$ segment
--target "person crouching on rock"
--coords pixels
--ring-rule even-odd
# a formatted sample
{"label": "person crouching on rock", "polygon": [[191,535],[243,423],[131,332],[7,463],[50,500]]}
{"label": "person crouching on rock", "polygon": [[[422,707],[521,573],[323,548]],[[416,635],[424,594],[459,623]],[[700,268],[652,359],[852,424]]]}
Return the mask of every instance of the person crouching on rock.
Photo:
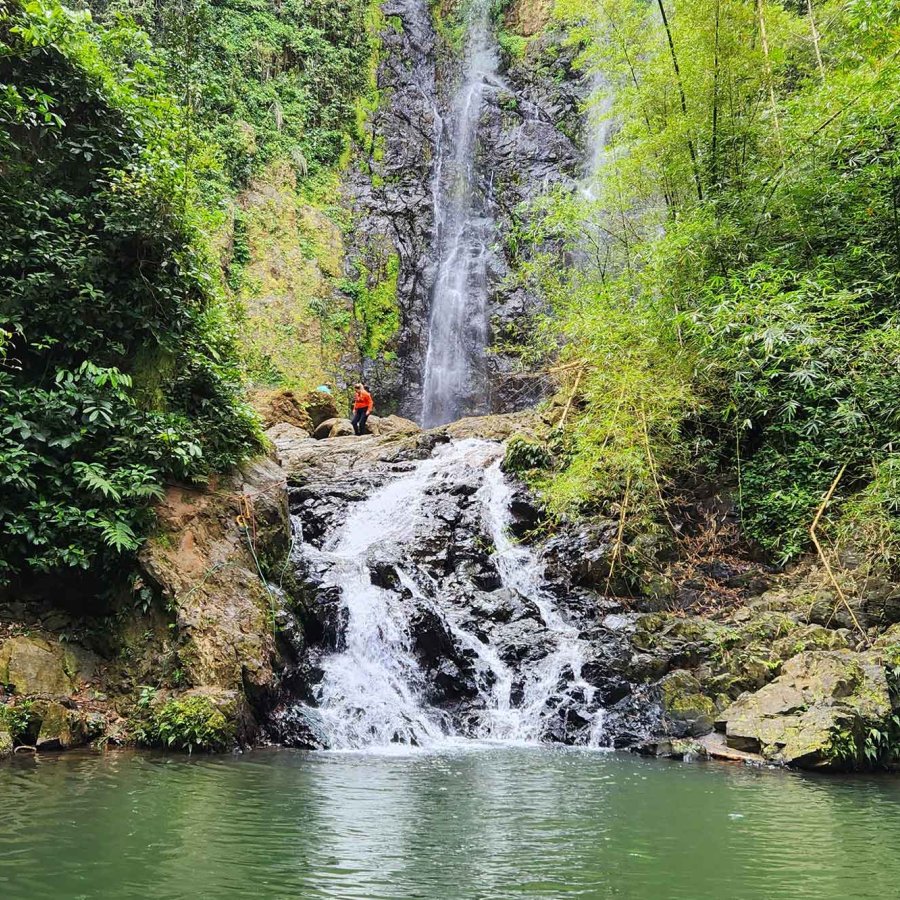
{"label": "person crouching on rock", "polygon": [[355,394],[354,398],[352,423],[355,434],[359,436],[365,433],[366,420],[371,413],[374,405],[373,398],[362,383],[355,384]]}

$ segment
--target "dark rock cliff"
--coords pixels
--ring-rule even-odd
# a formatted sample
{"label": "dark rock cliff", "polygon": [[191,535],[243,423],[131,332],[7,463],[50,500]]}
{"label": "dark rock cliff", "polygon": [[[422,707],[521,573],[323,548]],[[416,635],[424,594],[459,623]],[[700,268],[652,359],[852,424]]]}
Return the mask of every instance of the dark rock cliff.
{"label": "dark rock cliff", "polygon": [[[380,398],[380,406],[417,419],[421,411],[422,380],[439,243],[434,209],[449,176],[440,159],[452,150],[451,103],[459,78],[459,57],[437,31],[427,0],[390,0],[382,7],[389,23],[381,33],[382,49],[377,71],[380,102],[367,123],[367,138],[345,187],[346,201],[353,211],[354,221],[347,266],[354,278],[360,271],[379,272],[391,254],[399,255],[398,299],[402,324],[391,348],[397,357],[367,362],[366,374]],[[521,205],[560,183],[574,185],[583,169],[583,103],[589,88],[572,66],[573,52],[550,30],[532,39],[523,55],[514,59],[503,53],[498,80],[485,92],[476,145],[476,204],[494,223],[494,240],[489,244],[487,261],[489,341],[500,339],[515,342],[540,304],[537,298],[509,282],[518,262],[511,231],[524,220]],[[502,352],[487,359],[487,395],[475,413],[524,408],[536,399],[527,382],[508,377],[514,365]]]}

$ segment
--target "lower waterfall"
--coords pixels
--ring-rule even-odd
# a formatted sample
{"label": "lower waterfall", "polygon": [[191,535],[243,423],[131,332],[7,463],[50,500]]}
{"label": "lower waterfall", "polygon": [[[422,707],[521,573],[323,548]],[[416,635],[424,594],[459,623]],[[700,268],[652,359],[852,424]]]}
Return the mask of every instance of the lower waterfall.
{"label": "lower waterfall", "polygon": [[[296,704],[284,714],[308,722],[320,745],[333,749],[356,749],[401,744],[430,747],[456,740],[535,742],[549,739],[597,746],[603,741],[603,711],[595,688],[581,676],[590,649],[576,626],[565,620],[544,580],[543,563],[534,552],[511,537],[513,488],[501,472],[502,445],[470,438],[438,446],[431,456],[373,490],[367,499],[350,504],[349,515],[322,537],[318,547],[304,542],[298,550],[301,565],[319,573],[319,595],[333,599],[338,633],[330,646],[319,649],[315,664],[317,679],[310,702]],[[461,543],[445,537],[448,520],[455,520]]]}

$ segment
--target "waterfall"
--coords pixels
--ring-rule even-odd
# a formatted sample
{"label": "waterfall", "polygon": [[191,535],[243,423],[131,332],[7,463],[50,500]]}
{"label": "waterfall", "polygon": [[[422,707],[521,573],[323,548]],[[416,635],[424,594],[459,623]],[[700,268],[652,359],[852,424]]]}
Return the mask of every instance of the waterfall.
{"label": "waterfall", "polygon": [[586,199],[592,201],[597,199],[597,181],[609,157],[609,144],[613,129],[611,114],[613,98],[608,81],[599,73],[594,76],[589,99],[586,127],[586,142],[587,156],[581,192]]}
{"label": "waterfall", "polygon": [[[348,518],[325,537],[320,548],[304,543],[300,551],[310,565],[325,573],[322,590],[338,590],[345,615],[344,641],[314,663],[321,674],[312,702],[293,711],[316,721],[324,745],[334,749],[355,749],[399,744],[434,747],[459,739],[526,742],[543,741],[550,730],[578,721],[580,744],[598,744],[602,736],[602,712],[594,688],[581,677],[589,649],[576,627],[566,622],[544,584],[543,565],[533,551],[509,537],[511,489],[500,469],[502,446],[473,438],[439,446],[433,455],[374,491],[366,500],[354,504]],[[492,594],[436,576],[421,548],[429,543],[429,527],[459,514],[448,508],[448,497],[455,497],[472,514],[478,536],[475,542],[490,545],[489,566],[498,580]],[[474,623],[468,608],[477,596],[511,597],[532,616],[527,621],[533,641],[524,660],[510,660],[507,645],[511,633],[519,634],[523,623],[492,626],[490,617]],[[454,671],[452,677],[472,687],[468,694],[449,703],[434,698],[434,684],[447,667],[447,659],[454,660],[467,672]],[[433,641],[437,633],[442,648],[424,661],[420,647],[423,620]],[[373,579],[372,572],[396,572],[396,580]]]}
{"label": "waterfall", "polygon": [[445,424],[472,410],[485,398],[482,358],[488,339],[487,305],[488,293],[487,265],[494,226],[484,198],[477,195],[476,152],[478,125],[486,92],[499,86],[499,56],[491,31],[489,0],[473,0],[468,13],[466,51],[464,56],[462,83],[453,100],[448,135],[439,140],[433,175],[434,218],[438,248],[438,267],[432,294],[428,344],[424,370],[422,417],[426,427]]}

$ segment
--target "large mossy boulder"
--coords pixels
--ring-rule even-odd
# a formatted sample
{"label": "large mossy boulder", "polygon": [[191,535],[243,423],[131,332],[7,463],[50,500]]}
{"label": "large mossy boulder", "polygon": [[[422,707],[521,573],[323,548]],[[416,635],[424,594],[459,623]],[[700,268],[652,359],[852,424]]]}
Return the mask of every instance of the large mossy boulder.
{"label": "large mossy boulder", "polygon": [[52,642],[42,637],[26,636],[10,637],[0,648],[0,683],[9,687],[19,696],[67,697],[74,689],[74,677],[77,671],[76,659],[57,642]]}
{"label": "large mossy boulder", "polygon": [[332,426],[328,434],[328,438],[345,437],[353,436],[355,434],[350,419],[338,419]]}
{"label": "large mossy boulder", "polygon": [[504,441],[517,434],[530,439],[539,439],[545,435],[548,426],[534,409],[520,412],[468,417],[435,429],[450,438],[457,439],[477,438],[487,440]]}
{"label": "large mossy boulder", "polygon": [[281,460],[283,453],[289,455],[298,451],[312,436],[308,431],[286,423],[280,423],[266,430],[266,436],[275,448],[277,459]]}
{"label": "large mossy boulder", "polygon": [[[284,470],[264,457],[245,464],[233,477],[207,489],[171,487],[157,509],[159,532],[147,542],[140,556],[144,572],[173,611],[178,636],[177,657],[187,685],[234,692],[249,706],[277,689],[279,661],[272,620],[276,596],[269,591],[259,571],[275,576],[283,571],[291,538]],[[236,724],[243,725],[247,720],[245,704],[237,703],[234,714]]]}
{"label": "large mossy boulder", "polygon": [[[743,695],[719,715],[717,724],[725,733],[728,746],[738,750],[759,753],[769,761],[806,768],[852,767],[880,762],[891,752],[888,735],[892,733],[893,704],[883,657],[877,653],[857,653],[847,650],[802,652],[785,662],[780,676],[756,692]],[[877,733],[879,737],[874,744],[872,734]]]}
{"label": "large mossy boulder", "polygon": [[702,736],[713,730],[716,710],[714,702],[702,692],[701,684],[695,676],[684,670],[676,670],[665,676],[659,683],[662,705],[669,723],[671,734],[677,738]]}
{"label": "large mossy boulder", "polygon": [[313,431],[326,420],[339,418],[341,414],[334,395],[321,391],[315,390],[306,394],[302,401],[303,408],[310,421],[312,426],[309,430]]}
{"label": "large mossy boulder", "polygon": [[264,391],[255,391],[251,397],[252,404],[259,414],[263,422],[264,428],[268,429],[280,424],[287,424],[301,429],[310,433],[314,427],[314,422],[305,405],[304,401],[297,397],[293,391],[287,390],[278,390]]}
{"label": "large mossy boulder", "polygon": [[32,710],[38,729],[34,746],[37,751],[63,750],[84,746],[101,733],[105,724],[102,716],[68,708],[60,703],[46,701],[34,703]]}
{"label": "large mossy boulder", "polygon": [[383,417],[373,415],[368,417],[366,427],[368,433],[380,436],[404,436],[417,434],[421,429],[415,422],[397,415],[391,415]]}

